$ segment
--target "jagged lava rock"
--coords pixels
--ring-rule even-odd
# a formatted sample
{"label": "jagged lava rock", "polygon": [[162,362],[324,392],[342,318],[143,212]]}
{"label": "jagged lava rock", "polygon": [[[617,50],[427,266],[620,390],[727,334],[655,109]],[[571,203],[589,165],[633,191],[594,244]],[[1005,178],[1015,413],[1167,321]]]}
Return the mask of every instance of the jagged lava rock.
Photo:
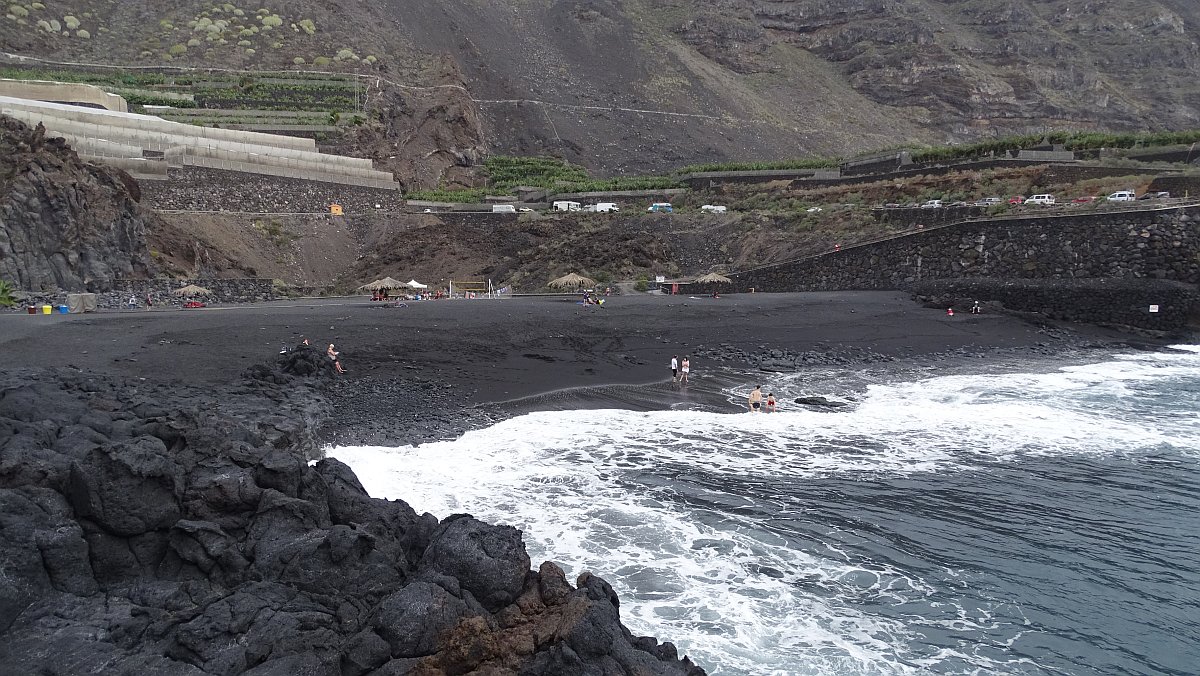
{"label": "jagged lava rock", "polygon": [[545,563],[534,573],[518,530],[455,514],[440,522],[402,502],[370,498],[349,467],[333,459],[307,460],[319,455],[314,432],[328,406],[321,389],[333,367],[321,351],[303,345],[245,373],[236,385],[206,390],[129,381],[70,370],[25,370],[0,374],[0,625],[0,672],[6,673],[315,676],[379,674],[704,674],[670,644],[633,636],[620,622],[616,593],[602,579],[585,573],[573,588],[557,565]]}

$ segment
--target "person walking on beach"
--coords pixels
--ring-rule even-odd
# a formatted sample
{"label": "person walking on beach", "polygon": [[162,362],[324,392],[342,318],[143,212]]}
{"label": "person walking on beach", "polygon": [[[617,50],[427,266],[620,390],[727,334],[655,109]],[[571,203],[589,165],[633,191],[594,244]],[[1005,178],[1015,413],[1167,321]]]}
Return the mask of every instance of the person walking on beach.
{"label": "person walking on beach", "polygon": [[678,362],[677,355],[673,355],[671,359],[670,366],[672,373],[673,383],[678,381],[679,373],[679,366]]}
{"label": "person walking on beach", "polygon": [[340,353],[335,350],[335,345],[331,343],[327,349],[327,355],[333,362],[336,369],[339,374],[342,374],[346,372],[340,363],[339,357]]}
{"label": "person walking on beach", "polygon": [[762,401],[761,385],[756,385],[748,397],[748,404],[750,412],[755,413],[760,412]]}
{"label": "person walking on beach", "polygon": [[685,355],[681,364],[680,377],[680,384],[687,384],[690,370],[690,361],[689,356]]}

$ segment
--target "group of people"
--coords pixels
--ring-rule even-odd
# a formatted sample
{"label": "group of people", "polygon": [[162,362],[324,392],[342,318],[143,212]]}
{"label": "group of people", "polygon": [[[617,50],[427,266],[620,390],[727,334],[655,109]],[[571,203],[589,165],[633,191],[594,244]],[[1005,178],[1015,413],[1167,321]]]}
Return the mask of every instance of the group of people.
{"label": "group of people", "polygon": [[690,371],[690,359],[688,355],[685,355],[681,363],[677,355],[673,355],[670,363],[670,367],[672,371],[673,383],[687,384]]}
{"label": "group of people", "polygon": [[776,412],[776,400],[773,393],[767,393],[765,403],[761,389],[761,385],[756,385],[748,397],[748,405],[750,413],[767,412]]}
{"label": "group of people", "polygon": [[587,305],[598,305],[602,306],[605,302],[604,298],[600,298],[591,291],[584,291],[582,295],[582,304]]}
{"label": "group of people", "polygon": [[[748,397],[748,406],[751,413],[765,412],[769,413],[778,411],[774,393],[768,393],[765,398],[761,390],[761,385],[756,385]],[[673,355],[670,361],[673,383],[681,384],[687,384],[690,372],[690,355],[685,355],[681,361],[677,355]]]}

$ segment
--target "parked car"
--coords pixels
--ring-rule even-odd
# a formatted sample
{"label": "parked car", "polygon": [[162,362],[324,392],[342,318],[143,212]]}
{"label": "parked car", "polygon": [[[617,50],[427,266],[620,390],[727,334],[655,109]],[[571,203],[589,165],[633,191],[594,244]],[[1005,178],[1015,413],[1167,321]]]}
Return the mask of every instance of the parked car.
{"label": "parked car", "polygon": [[1137,200],[1162,199],[1166,199],[1171,197],[1170,193],[1166,191],[1157,191],[1155,192],[1148,192],[1138,197]]}
{"label": "parked car", "polygon": [[588,212],[604,213],[613,212],[619,212],[619,208],[616,203],[608,202],[599,202],[599,203],[588,205],[584,207],[583,211]]}
{"label": "parked car", "polygon": [[974,206],[985,207],[990,207],[996,205],[1002,204],[1003,200],[999,197],[987,197],[976,201]]}
{"label": "parked car", "polygon": [[727,213],[727,207],[722,205],[704,205],[700,208],[702,212],[711,213]]}
{"label": "parked car", "polygon": [[492,213],[517,213],[515,205],[509,204],[493,204],[491,210]]}
{"label": "parked car", "polygon": [[931,199],[920,205],[920,208],[925,209],[931,209],[942,208],[944,203],[939,199]]}
{"label": "parked car", "polygon": [[552,210],[564,212],[579,211],[581,207],[580,202],[561,200],[559,201],[554,201],[552,205]]}
{"label": "parked car", "polygon": [[1024,202],[1028,205],[1032,204],[1041,205],[1054,205],[1056,202],[1054,195],[1050,194],[1037,194],[1032,196]]}
{"label": "parked car", "polygon": [[673,213],[673,207],[671,203],[654,203],[647,208],[647,212]]}
{"label": "parked car", "polygon": [[818,213],[823,211],[823,208],[819,206],[812,206],[814,207],[810,207],[805,211],[808,213]]}
{"label": "parked car", "polygon": [[1095,196],[1079,196],[1081,197],[1074,198],[1071,203],[1074,204],[1085,204],[1092,203],[1098,200],[1099,198]]}
{"label": "parked car", "polygon": [[1113,193],[1107,196],[1105,200],[1115,202],[1134,201],[1136,198],[1136,193],[1131,190],[1121,190]]}
{"label": "parked car", "polygon": [[899,203],[885,203],[882,208],[892,209],[896,208],[900,208],[902,205]]}
{"label": "parked car", "polygon": [[1009,198],[1008,204],[1013,205],[1020,205],[1024,203],[1026,198],[1022,195],[1017,195]]}

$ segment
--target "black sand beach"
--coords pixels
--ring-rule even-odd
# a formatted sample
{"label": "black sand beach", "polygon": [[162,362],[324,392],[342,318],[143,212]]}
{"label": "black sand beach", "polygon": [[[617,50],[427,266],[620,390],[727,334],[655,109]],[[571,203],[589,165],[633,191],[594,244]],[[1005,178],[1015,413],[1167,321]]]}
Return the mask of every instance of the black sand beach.
{"label": "black sand beach", "polygon": [[[511,413],[529,410],[612,406],[662,409],[691,402],[738,410],[717,396],[710,377],[721,364],[773,370],[837,366],[850,369],[885,361],[930,361],[948,366],[1001,352],[1045,358],[1084,345],[1110,344],[1128,339],[1116,331],[1077,325],[1064,328],[999,314],[973,315],[921,307],[902,292],[840,292],[795,294],[746,294],[719,298],[642,295],[610,298],[604,307],[586,306],[564,297],[408,302],[406,307],[386,306],[360,298],[307,300],[183,311],[161,310],[84,315],[0,315],[0,343],[10,367],[69,367],[163,383],[218,385],[236,381],[246,367],[263,362],[305,337],[322,349],[334,342],[348,372],[330,386],[332,409],[321,436],[328,442],[398,444],[452,437]],[[687,389],[671,387],[668,363],[673,354],[692,356],[692,385]],[[781,352],[787,357],[780,368],[765,365]],[[609,396],[622,390],[639,389],[638,397]]]}
{"label": "black sand beach", "polygon": [[[419,514],[404,501],[372,499],[348,466],[321,453],[329,445],[400,445],[452,437],[520,412],[548,409],[701,407],[735,414],[742,406],[723,392],[766,371],[811,374],[820,389],[984,362],[991,369],[1023,359],[1066,360],[1125,339],[1106,330],[1039,325],[1001,314],[947,316],[896,293],[831,293],[697,298],[646,296],[612,298],[604,307],[582,306],[565,298],[420,302],[390,308],[358,299],[301,301],[189,311],[163,310],[72,316],[0,315],[0,344],[7,366],[0,374],[0,548],[17,585],[0,585],[0,662],[12,673],[252,673],[256,676],[428,673],[641,673],[700,676],[706,673],[666,642],[633,635],[620,621],[618,596],[605,581],[584,571],[571,585],[558,565],[530,561],[518,529],[484,523],[464,514]],[[671,354],[692,357],[693,381],[686,387],[672,386],[668,369]],[[337,376],[323,349],[336,343],[348,372]],[[313,348],[294,348],[306,336]]]}

